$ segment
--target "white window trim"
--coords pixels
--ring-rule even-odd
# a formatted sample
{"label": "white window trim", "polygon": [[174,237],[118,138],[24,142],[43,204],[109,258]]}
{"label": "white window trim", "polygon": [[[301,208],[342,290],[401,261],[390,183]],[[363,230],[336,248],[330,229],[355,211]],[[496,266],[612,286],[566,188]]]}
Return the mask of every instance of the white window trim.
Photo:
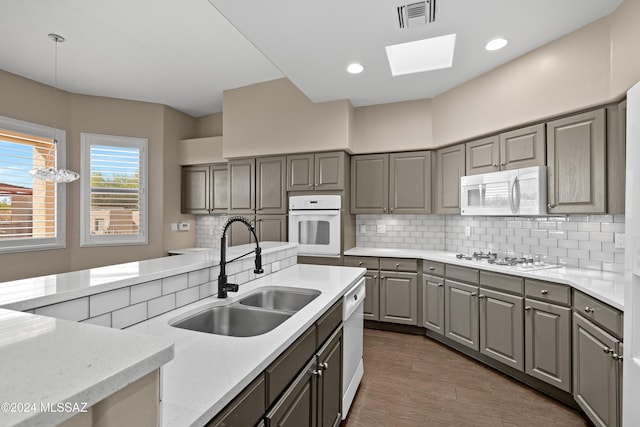
{"label": "white window trim", "polygon": [[[80,175],[81,189],[80,247],[135,245],[148,245],[148,191],[147,187],[148,179],[148,139],[142,138],[85,133],[81,133],[81,171]],[[140,172],[139,176],[141,189],[139,214],[142,221],[142,226],[139,234],[135,236],[127,235],[90,235],[90,203],[91,199],[90,188],[90,145],[108,145],[124,147],[134,147],[140,149]]]}
{"label": "white window trim", "polygon": [[[56,184],[56,237],[44,238],[21,239],[10,241],[0,241],[0,254],[5,253],[25,252],[42,250],[59,249],[66,247],[66,184]],[[61,169],[66,167],[66,131],[25,121],[0,116],[0,128],[15,132],[51,139],[57,138],[57,151],[56,156],[57,168]]]}

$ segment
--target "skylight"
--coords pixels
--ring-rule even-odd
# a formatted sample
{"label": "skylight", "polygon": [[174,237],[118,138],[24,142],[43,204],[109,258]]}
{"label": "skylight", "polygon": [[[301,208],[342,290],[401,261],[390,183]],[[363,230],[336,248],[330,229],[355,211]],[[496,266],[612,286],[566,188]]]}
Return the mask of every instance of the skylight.
{"label": "skylight", "polygon": [[386,50],[391,70],[393,76],[397,76],[428,71],[446,68],[451,68],[453,61],[453,56],[456,38],[456,34],[451,34],[442,36],[410,42],[388,46],[386,46]]}

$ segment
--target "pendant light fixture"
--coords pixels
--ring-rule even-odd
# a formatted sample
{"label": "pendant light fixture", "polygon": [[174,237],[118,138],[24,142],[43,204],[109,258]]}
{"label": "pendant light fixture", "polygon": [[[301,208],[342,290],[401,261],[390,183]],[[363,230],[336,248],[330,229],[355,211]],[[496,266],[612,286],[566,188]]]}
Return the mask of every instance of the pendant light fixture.
{"label": "pendant light fixture", "polygon": [[58,50],[58,44],[64,42],[65,38],[59,35],[51,33],[47,36],[54,41],[55,45],[54,83],[54,131],[53,144],[45,160],[45,166],[40,168],[29,171],[29,172],[34,178],[50,182],[59,183],[67,183],[75,181],[79,178],[79,174],[67,169],[57,169],[56,167],[46,166],[53,155],[55,162],[57,153],[57,113],[56,109],[57,105],[57,92]]}

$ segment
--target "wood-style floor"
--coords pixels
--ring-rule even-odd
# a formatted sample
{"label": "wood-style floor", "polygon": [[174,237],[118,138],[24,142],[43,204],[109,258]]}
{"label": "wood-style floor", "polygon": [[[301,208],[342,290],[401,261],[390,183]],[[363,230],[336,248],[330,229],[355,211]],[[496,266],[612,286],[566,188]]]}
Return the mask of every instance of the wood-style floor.
{"label": "wood-style floor", "polygon": [[516,426],[589,426],[587,422],[579,412],[544,395],[435,341],[422,336],[375,330],[364,329],[364,353],[365,373],[349,415],[342,427],[403,426]]}

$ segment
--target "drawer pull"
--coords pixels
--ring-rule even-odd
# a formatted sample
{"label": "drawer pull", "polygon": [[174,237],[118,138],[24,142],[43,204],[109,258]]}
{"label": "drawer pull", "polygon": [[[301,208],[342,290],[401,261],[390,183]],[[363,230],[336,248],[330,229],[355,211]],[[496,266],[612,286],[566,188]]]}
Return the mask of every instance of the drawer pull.
{"label": "drawer pull", "polygon": [[429,271],[434,271],[435,269],[435,267],[429,267],[429,269],[428,267]]}
{"label": "drawer pull", "polygon": [[602,347],[604,348],[602,349],[604,353],[609,353],[613,354],[614,350],[613,349],[608,347],[609,346],[604,346],[606,347]]}
{"label": "drawer pull", "polygon": [[542,295],[546,295],[548,294],[548,290],[544,289],[542,291],[541,289],[541,293]]}
{"label": "drawer pull", "polygon": [[587,313],[594,313],[594,309],[588,306],[586,306],[584,310]]}
{"label": "drawer pull", "polygon": [[533,308],[530,306],[525,306],[524,309],[528,311],[529,311]]}
{"label": "drawer pull", "polygon": [[360,266],[364,265],[363,264],[363,262],[361,261],[357,264]]}
{"label": "drawer pull", "polygon": [[401,265],[398,263],[396,263],[395,266],[398,267]]}
{"label": "drawer pull", "polygon": [[486,297],[486,296],[482,294],[481,294],[477,297],[481,299],[487,298]]}

